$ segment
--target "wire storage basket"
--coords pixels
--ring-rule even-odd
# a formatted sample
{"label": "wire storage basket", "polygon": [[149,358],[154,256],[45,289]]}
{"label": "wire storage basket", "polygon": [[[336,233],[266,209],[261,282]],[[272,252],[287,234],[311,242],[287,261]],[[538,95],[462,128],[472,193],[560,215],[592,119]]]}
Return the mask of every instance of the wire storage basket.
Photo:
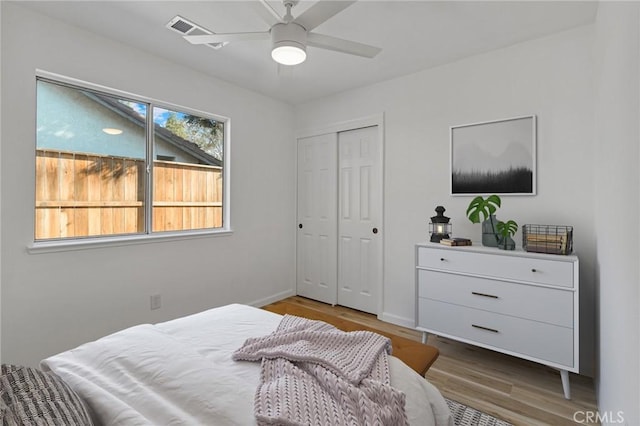
{"label": "wire storage basket", "polygon": [[572,252],[573,248],[572,238],[573,234],[573,226],[547,225],[525,224],[522,229],[523,245],[523,249],[528,252],[568,255]]}

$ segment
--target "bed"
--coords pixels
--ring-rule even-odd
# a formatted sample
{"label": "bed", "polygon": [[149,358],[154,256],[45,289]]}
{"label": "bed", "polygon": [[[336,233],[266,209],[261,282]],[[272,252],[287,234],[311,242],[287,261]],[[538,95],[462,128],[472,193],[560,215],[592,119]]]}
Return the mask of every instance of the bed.
{"label": "bed", "polygon": [[[41,369],[56,374],[77,393],[86,406],[95,424],[117,425],[255,425],[254,398],[260,381],[261,367],[259,362],[234,361],[231,356],[249,338],[267,335],[276,330],[283,316],[246,305],[232,304],[155,325],[147,324],[131,327],[41,361]],[[405,394],[407,419],[411,425],[453,425],[451,415],[444,399],[437,389],[399,360],[390,356],[389,365],[391,386]]]}

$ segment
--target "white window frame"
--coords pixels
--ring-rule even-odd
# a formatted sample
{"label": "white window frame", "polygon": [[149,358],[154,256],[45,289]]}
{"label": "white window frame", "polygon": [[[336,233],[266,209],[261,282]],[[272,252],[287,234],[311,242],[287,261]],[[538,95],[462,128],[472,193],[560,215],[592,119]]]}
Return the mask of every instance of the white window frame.
{"label": "white window frame", "polygon": [[[156,107],[187,113],[213,119],[224,124],[223,159],[223,183],[222,212],[223,222],[221,228],[215,228],[175,231],[151,232],[151,221],[152,199],[151,185],[152,173],[148,173],[145,195],[145,230],[141,233],[126,235],[102,236],[92,236],[75,238],[48,240],[35,240],[35,216],[32,221],[32,234],[34,241],[26,247],[30,254],[63,251],[80,250],[88,248],[94,248],[129,245],[217,236],[229,235],[233,233],[231,226],[230,191],[230,136],[231,120],[226,117],[182,106],[92,83],[61,75],[42,70],[36,70],[35,76],[36,80],[41,79],[49,80],[53,83],[73,86],[143,103],[149,104],[152,108]],[[150,128],[153,133],[153,119],[147,121]],[[147,140],[147,149],[153,149],[152,143]],[[146,128],[147,138],[153,137]],[[152,109],[147,114],[153,114]],[[34,139],[34,154],[36,152]],[[35,201],[35,187],[33,187],[34,195]],[[31,211],[35,215],[35,209]]]}

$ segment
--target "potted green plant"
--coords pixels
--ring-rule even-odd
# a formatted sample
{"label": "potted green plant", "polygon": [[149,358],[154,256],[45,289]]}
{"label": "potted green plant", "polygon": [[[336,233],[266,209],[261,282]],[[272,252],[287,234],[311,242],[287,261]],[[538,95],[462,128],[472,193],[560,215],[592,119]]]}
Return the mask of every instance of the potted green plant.
{"label": "potted green plant", "polygon": [[507,222],[498,221],[496,225],[496,229],[501,238],[498,244],[498,247],[504,250],[515,250],[515,241],[511,237],[518,231],[518,226],[516,222],[512,220],[508,220]]}
{"label": "potted green plant", "polygon": [[499,237],[496,230],[497,221],[494,214],[501,205],[501,201],[500,197],[494,194],[487,197],[486,199],[481,196],[477,196],[473,198],[468,207],[466,213],[467,216],[472,223],[482,223],[482,244],[486,246],[497,247],[499,241]]}
{"label": "potted green plant", "polygon": [[[498,221],[495,216],[497,209],[501,207],[501,198],[497,195],[493,194],[486,197],[478,196],[472,199],[467,209],[466,214],[469,219],[472,223],[482,223],[482,242],[483,246],[498,247],[505,249],[515,249],[515,243],[510,237],[517,232],[518,226],[516,222],[512,220],[507,221],[506,223]],[[503,223],[503,225],[498,224]]]}

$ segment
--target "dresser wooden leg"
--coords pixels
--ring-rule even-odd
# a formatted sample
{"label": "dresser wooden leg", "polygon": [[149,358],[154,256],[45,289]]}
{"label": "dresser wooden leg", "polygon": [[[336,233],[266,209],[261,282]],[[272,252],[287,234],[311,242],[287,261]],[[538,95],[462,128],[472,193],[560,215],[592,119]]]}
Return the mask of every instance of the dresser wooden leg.
{"label": "dresser wooden leg", "polygon": [[567,370],[560,370],[561,377],[564,394],[565,399],[571,399],[570,390],[569,374]]}

